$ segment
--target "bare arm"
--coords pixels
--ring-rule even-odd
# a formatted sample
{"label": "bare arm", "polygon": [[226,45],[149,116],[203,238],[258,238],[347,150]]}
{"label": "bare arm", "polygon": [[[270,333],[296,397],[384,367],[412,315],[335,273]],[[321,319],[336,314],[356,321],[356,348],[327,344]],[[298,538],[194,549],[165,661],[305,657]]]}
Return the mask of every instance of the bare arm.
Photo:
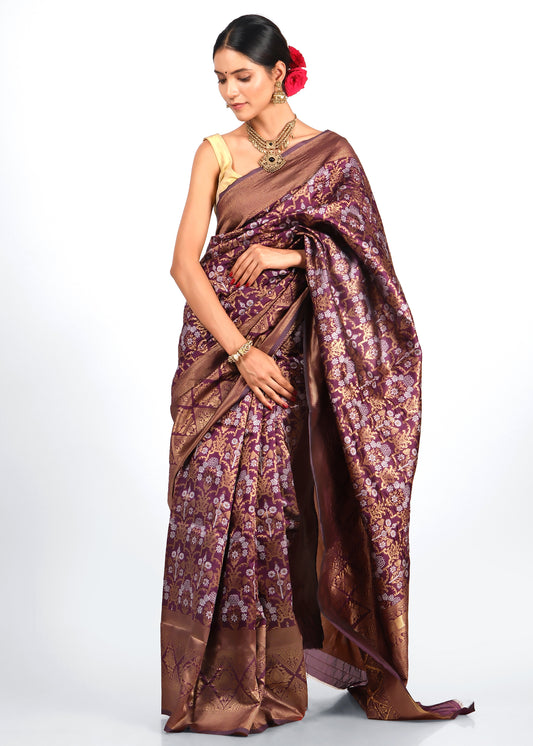
{"label": "bare arm", "polygon": [[[205,141],[198,148],[194,158],[188,195],[178,230],[170,273],[198,319],[228,353],[233,354],[247,340],[230,318],[221,304],[199,260],[207,234],[212,207],[214,203],[219,169],[215,154],[209,142]],[[239,371],[259,399],[268,406],[272,406],[265,395],[285,406],[281,397],[296,393],[292,384],[283,375],[273,358],[253,346],[237,363]]]}
{"label": "bare arm", "polygon": [[178,230],[170,273],[197,317],[204,326],[230,355],[234,353],[246,340],[224,309],[199,261],[201,253],[207,234],[211,212],[215,197],[218,169],[216,157],[210,144],[205,140],[199,147],[194,158],[188,195]]}

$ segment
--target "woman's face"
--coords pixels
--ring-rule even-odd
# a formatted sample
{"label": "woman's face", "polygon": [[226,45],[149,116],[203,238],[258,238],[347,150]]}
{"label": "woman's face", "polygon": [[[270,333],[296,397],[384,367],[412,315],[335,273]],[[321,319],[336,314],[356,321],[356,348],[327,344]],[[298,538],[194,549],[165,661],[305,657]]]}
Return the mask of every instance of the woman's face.
{"label": "woman's face", "polygon": [[270,74],[265,67],[254,62],[244,54],[228,48],[221,48],[214,54],[214,66],[217,77],[220,92],[224,100],[229,103],[237,118],[242,121],[247,121],[258,115],[264,108],[270,104],[275,82],[278,77],[282,80],[285,69],[284,63],[278,62]]}

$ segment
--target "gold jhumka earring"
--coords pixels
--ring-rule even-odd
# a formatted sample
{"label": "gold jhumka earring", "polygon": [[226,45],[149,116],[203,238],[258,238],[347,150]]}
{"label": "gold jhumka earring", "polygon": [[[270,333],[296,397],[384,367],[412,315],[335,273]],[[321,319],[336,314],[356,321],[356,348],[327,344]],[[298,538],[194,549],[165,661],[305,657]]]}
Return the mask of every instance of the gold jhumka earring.
{"label": "gold jhumka earring", "polygon": [[275,88],[271,98],[271,102],[275,104],[279,104],[287,102],[287,96],[283,90],[281,82],[279,80],[275,82]]}

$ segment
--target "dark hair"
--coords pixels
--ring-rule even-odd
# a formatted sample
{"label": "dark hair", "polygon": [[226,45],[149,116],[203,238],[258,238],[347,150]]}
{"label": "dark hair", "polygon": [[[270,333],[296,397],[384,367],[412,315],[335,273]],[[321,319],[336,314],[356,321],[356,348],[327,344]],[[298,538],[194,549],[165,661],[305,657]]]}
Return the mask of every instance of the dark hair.
{"label": "dark hair", "polygon": [[213,50],[213,57],[219,49],[226,47],[244,54],[257,64],[258,63],[271,71],[278,60],[284,61],[287,73],[291,65],[291,58],[286,39],[276,25],[268,19],[260,15],[248,14],[239,17],[232,21],[217,37]]}

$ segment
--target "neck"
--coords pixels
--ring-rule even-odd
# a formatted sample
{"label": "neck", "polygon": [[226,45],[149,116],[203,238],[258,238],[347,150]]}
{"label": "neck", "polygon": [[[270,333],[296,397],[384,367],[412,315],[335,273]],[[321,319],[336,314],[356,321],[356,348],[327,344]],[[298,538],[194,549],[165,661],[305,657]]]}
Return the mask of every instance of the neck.
{"label": "neck", "polygon": [[282,104],[270,104],[258,115],[248,120],[257,133],[268,140],[274,139],[280,132],[286,123],[294,118],[294,113],[287,102]]}

